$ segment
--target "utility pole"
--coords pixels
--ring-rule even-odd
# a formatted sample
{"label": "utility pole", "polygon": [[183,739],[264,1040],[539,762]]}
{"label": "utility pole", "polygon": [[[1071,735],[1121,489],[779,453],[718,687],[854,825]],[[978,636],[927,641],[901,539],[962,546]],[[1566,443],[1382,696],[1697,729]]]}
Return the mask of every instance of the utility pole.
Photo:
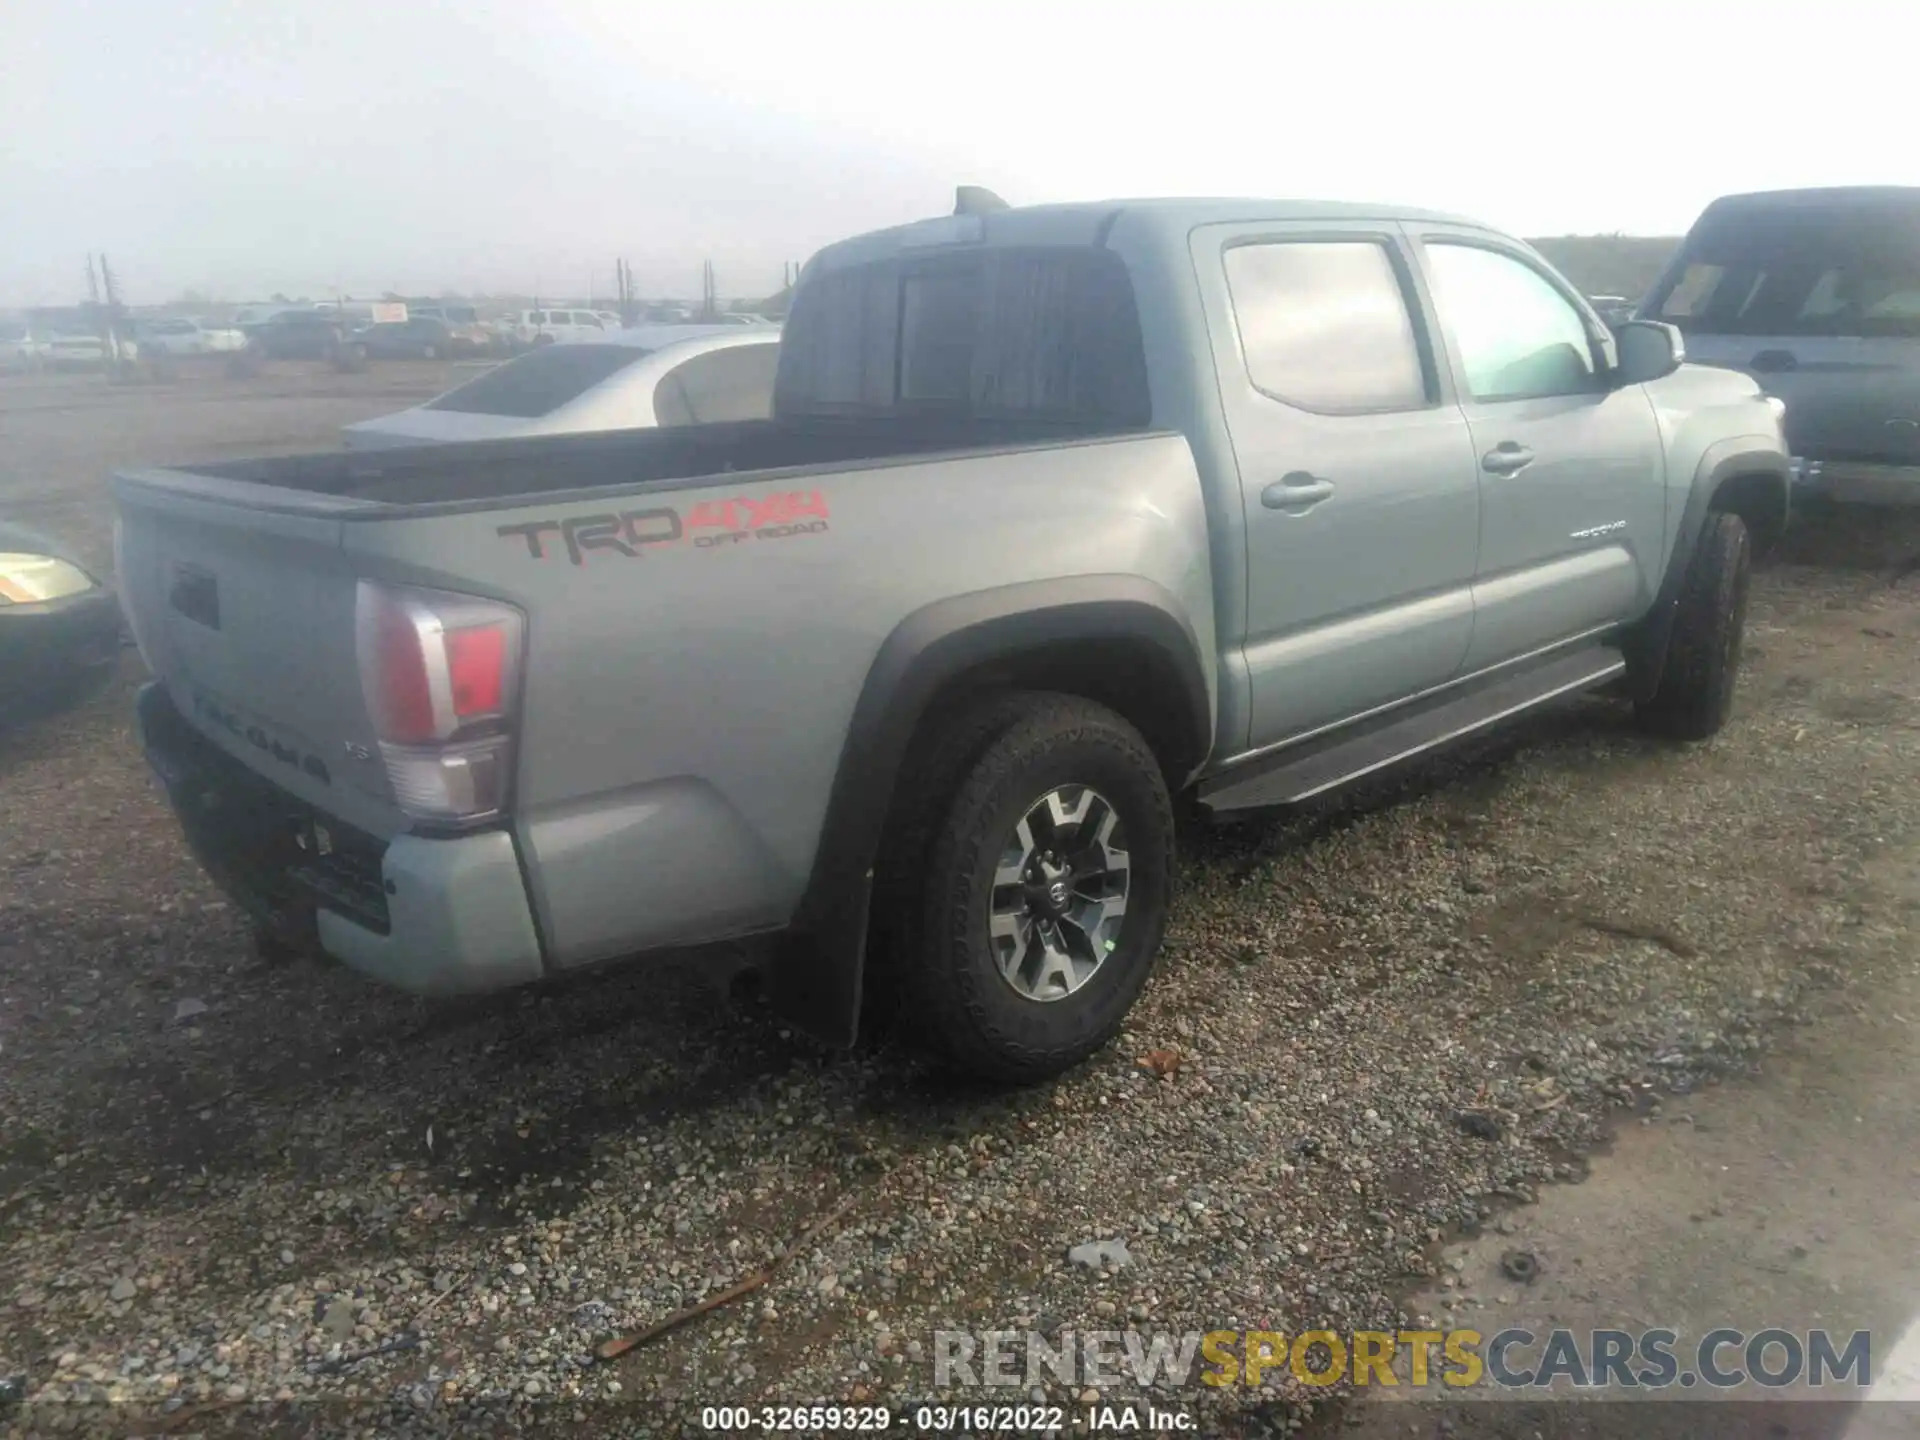
{"label": "utility pole", "polygon": [[632,327],[637,323],[637,298],[635,293],[630,265],[621,258],[616,258],[616,277],[618,289],[618,304],[623,326]]}
{"label": "utility pole", "polygon": [[718,318],[717,285],[713,263],[709,260],[703,263],[703,294],[701,310],[701,318],[710,324]]}
{"label": "utility pole", "polygon": [[89,297],[90,303],[96,305],[100,303],[100,292],[93,253],[89,252],[87,256],[87,276]]}
{"label": "utility pole", "polygon": [[113,358],[117,360],[121,358],[122,307],[115,278],[104,252],[100,256],[100,271],[106,307],[105,315],[107,339]]}

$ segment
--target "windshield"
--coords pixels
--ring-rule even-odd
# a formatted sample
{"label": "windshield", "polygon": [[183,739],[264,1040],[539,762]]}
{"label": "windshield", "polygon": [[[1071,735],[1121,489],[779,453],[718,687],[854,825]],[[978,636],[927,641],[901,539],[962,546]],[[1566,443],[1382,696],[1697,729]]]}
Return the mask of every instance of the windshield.
{"label": "windshield", "polygon": [[637,346],[569,344],[541,348],[489,371],[474,380],[430,402],[425,408],[433,410],[539,419],[645,357],[650,352]]}
{"label": "windshield", "polygon": [[1649,300],[1649,314],[1689,333],[1764,336],[1920,336],[1920,216],[1911,213],[1840,216],[1808,208],[1774,213],[1753,213],[1705,220],[1688,239],[1680,262]]}

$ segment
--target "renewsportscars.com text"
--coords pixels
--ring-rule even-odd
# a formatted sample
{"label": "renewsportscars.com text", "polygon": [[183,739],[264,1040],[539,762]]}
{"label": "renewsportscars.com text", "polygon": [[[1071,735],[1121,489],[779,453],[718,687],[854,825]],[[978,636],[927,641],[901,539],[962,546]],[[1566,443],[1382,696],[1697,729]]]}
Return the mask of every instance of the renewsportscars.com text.
{"label": "renewsportscars.com text", "polygon": [[1689,1340],[1674,1330],[1556,1329],[1540,1333],[1514,1327],[1489,1334],[1469,1329],[1377,1331],[1217,1331],[1145,1336],[1135,1331],[1061,1331],[1054,1337],[1024,1331],[936,1331],[934,1350],[936,1386],[1030,1387],[1054,1382],[1080,1386],[1259,1386],[1286,1380],[1317,1388],[1349,1382],[1355,1386],[1524,1389],[1566,1385],[1589,1390],[1631,1390],[1849,1387],[1863,1392],[1873,1384],[1871,1332],[1795,1331],[1776,1327],[1749,1332],[1723,1327]]}

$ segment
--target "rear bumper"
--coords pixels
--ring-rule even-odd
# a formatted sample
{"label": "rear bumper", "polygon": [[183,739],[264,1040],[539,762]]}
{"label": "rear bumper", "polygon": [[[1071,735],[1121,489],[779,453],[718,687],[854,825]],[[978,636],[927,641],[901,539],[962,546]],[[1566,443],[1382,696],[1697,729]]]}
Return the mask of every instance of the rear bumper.
{"label": "rear bumper", "polygon": [[278,939],[301,948],[316,948],[381,982],[416,994],[447,995],[496,991],[535,981],[546,973],[513,838],[501,830],[445,840],[400,834],[385,843],[354,831],[258,777],[199,733],[181,715],[159,682],[143,686],[136,704],[136,723],[145,755],[165,789],[195,858],[228,896]]}

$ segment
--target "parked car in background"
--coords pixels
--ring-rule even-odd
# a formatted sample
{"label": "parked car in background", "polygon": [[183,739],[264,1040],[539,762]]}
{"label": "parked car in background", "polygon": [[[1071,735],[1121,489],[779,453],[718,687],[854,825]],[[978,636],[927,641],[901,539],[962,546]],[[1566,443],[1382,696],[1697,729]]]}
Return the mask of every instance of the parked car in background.
{"label": "parked car in background", "polygon": [[416,305],[408,301],[408,319],[421,318],[441,322],[447,329],[453,349],[449,353],[470,354],[483,353],[493,348],[494,333],[481,318],[476,307],[467,304],[436,302]]}
{"label": "parked car in background", "polygon": [[137,354],[137,344],[131,335],[105,334],[81,329],[53,328],[38,336],[37,350],[41,362],[50,367],[79,369],[99,367],[114,359],[133,359]]}
{"label": "parked car in background", "polygon": [[1785,428],[1801,490],[1852,501],[1920,503],[1920,187],[1848,187],[1744,194],[1718,198],[1703,212],[1642,308],[1643,316],[1676,325],[1685,337],[1689,359],[1746,372],[1786,405]]}
{"label": "parked car in background", "polygon": [[340,351],[359,359],[442,359],[475,352],[480,346],[439,319],[410,314],[406,320],[365,326],[348,332],[340,342]]}
{"label": "parked car in background", "polygon": [[0,322],[0,368],[13,369],[37,369],[44,363],[43,346],[26,324],[19,322]]}
{"label": "parked car in background", "polygon": [[520,312],[515,322],[513,332],[516,343],[522,347],[540,346],[565,341],[603,338],[609,327],[591,310],[549,308]]}
{"label": "parked car in background", "polygon": [[267,359],[324,359],[333,355],[349,328],[350,320],[338,313],[307,309],[280,311],[264,322],[247,329],[248,347]]}
{"label": "parked car in background", "polygon": [[[142,740],[206,869],[273,932],[417,993],[499,990],[700,942],[741,943],[781,1013],[845,1045],[881,994],[956,1066],[1000,1082],[1029,1082],[1075,1065],[1118,1033],[1154,967],[1176,885],[1174,794],[1229,817],[1319,796],[1563,696],[1615,686],[1649,732],[1684,741],[1713,736],[1732,712],[1751,560],[1787,522],[1787,456],[1776,410],[1748,377],[1683,363],[1676,331],[1644,322],[1610,333],[1567,282],[1525,244],[1467,219],[1390,207],[1254,200],[1123,201],[987,211],[965,190],[957,213],[828,246],[805,265],[782,336],[772,419],[358,455],[302,455],[116,476],[128,608],[155,681],[137,704]],[[554,346],[551,362],[617,346]]]}
{"label": "parked car in background", "polygon": [[236,308],[231,319],[231,324],[245,332],[268,322],[278,315],[285,313],[305,312],[319,308],[311,305],[274,304],[247,304]]}
{"label": "parked car in background", "polygon": [[209,327],[186,317],[139,320],[134,327],[135,340],[142,355],[180,356],[230,353],[246,348],[247,336],[237,327]]}
{"label": "parked car in background", "polygon": [[615,330],[625,328],[625,321],[618,312],[602,310],[596,310],[590,313],[600,321],[604,329]]}
{"label": "parked car in background", "polygon": [[345,441],[349,449],[368,450],[413,445],[766,418],[769,414],[778,354],[778,328],[755,332],[736,327],[640,327],[603,334],[599,340],[544,346],[498,366],[426,404],[345,427]]}
{"label": "parked car in background", "polygon": [[113,591],[87,571],[71,552],[48,538],[0,520],[0,721],[64,698],[118,659],[123,631],[121,613]]}

